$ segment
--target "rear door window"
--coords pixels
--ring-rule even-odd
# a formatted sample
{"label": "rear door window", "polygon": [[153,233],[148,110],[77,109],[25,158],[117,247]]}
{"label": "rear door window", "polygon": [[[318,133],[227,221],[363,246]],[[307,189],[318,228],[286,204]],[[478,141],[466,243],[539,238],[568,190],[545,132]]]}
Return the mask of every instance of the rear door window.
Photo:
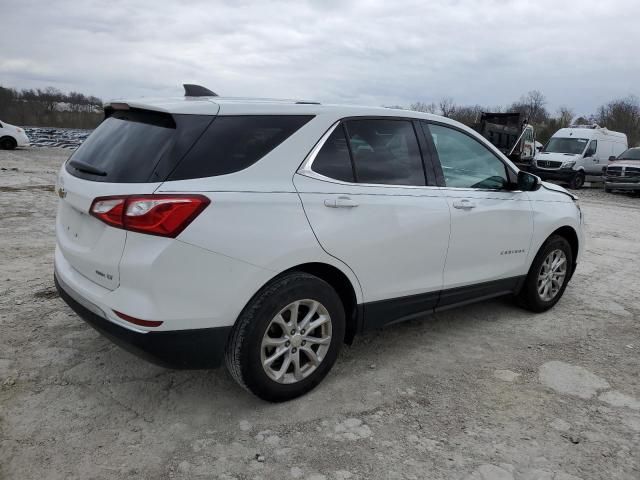
{"label": "rear door window", "polygon": [[279,145],[310,120],[313,116],[287,115],[282,116],[272,115],[255,115],[251,116],[225,116],[217,117],[167,180],[179,180],[214,176],[233,173],[251,166]]}
{"label": "rear door window", "polygon": [[411,121],[407,120],[385,119],[364,119],[360,120],[350,120],[345,123],[354,163],[356,179],[358,183],[401,185],[412,186],[426,186],[425,173],[418,141]]}

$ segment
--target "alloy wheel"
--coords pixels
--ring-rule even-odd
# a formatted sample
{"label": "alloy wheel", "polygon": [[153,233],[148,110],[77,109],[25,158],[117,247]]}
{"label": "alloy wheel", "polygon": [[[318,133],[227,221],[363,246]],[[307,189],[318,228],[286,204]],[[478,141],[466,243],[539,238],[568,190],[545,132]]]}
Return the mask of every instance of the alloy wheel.
{"label": "alloy wheel", "polygon": [[539,295],[542,300],[548,302],[554,299],[558,294],[563,286],[567,271],[567,256],[563,250],[557,249],[549,253],[543,262],[540,269],[537,282],[537,290]]}
{"label": "alloy wheel", "polygon": [[306,378],[315,371],[324,359],[330,347],[331,342],[332,328],[331,318],[327,310],[320,302],[309,299],[303,299],[292,302],[281,310],[270,322],[264,334],[261,345],[261,362],[265,372],[275,382],[287,384],[296,383]]}

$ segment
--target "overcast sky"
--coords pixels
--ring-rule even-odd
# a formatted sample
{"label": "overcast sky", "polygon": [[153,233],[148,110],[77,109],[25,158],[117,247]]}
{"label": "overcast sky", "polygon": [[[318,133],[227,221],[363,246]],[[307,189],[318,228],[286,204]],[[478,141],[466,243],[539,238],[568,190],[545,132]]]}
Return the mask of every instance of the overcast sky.
{"label": "overcast sky", "polygon": [[533,88],[543,91],[553,112],[560,104],[572,107],[577,114],[590,113],[599,105],[615,97],[640,93],[640,0],[430,0],[415,1],[395,0],[219,1],[63,1],[5,0],[2,10],[0,60],[0,85],[21,89],[53,86],[65,91],[74,90],[106,99],[133,96],[182,95],[181,83],[200,83],[222,95],[303,98],[329,102],[380,105],[408,105],[415,101],[431,102],[449,96],[460,104],[505,105]]}

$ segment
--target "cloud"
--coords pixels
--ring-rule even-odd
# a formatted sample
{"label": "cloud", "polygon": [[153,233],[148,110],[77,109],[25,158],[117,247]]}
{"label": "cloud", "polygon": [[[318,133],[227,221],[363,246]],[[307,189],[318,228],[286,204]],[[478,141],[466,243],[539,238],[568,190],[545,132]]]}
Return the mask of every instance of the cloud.
{"label": "cloud", "polygon": [[179,95],[182,82],[200,83],[224,95],[245,96],[298,97],[338,103],[407,105],[417,100],[429,102],[451,96],[456,102],[489,105],[507,104],[531,89],[543,90],[552,109],[565,104],[587,114],[609,99],[638,92],[640,65],[634,58],[640,37],[636,24],[640,14],[638,0],[599,1],[445,0],[430,2],[408,0],[304,1],[172,1],[48,2],[23,0],[3,9],[3,44],[0,62],[0,84],[20,88],[55,86],[64,90],[76,90],[106,98],[137,96]]}

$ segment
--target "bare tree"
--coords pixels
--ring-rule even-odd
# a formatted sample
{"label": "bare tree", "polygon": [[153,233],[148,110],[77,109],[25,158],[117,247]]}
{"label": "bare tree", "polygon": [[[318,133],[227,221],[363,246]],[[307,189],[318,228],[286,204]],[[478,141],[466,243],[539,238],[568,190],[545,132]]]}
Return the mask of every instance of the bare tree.
{"label": "bare tree", "polygon": [[480,105],[470,105],[468,106],[457,106],[455,110],[451,116],[451,118],[471,127],[477,124],[483,111],[489,111],[485,108]]}
{"label": "bare tree", "polygon": [[96,97],[87,96],[81,93],[73,92],[66,94],[53,87],[48,87],[44,89],[31,89],[18,91],[14,89],[0,87],[0,112],[2,120],[22,126],[50,126],[80,128],[95,128],[103,118],[102,109],[102,101]]}
{"label": "bare tree", "polygon": [[539,90],[532,90],[525,95],[521,96],[520,100],[511,105],[510,110],[519,112],[525,115],[531,124],[543,124],[549,117],[545,107],[546,103],[546,98]]}
{"label": "bare tree", "polygon": [[623,132],[627,135],[630,146],[636,146],[640,141],[640,104],[638,98],[634,96],[628,96],[628,97],[614,100],[600,107],[594,117],[598,124],[611,130]]}
{"label": "bare tree", "polygon": [[428,104],[423,102],[416,102],[412,104],[411,104],[409,108],[410,110],[419,112],[435,114],[438,110],[438,108],[434,102]]}
{"label": "bare tree", "polygon": [[451,117],[454,113],[456,109],[456,106],[453,99],[451,97],[447,97],[439,100],[439,106],[441,115],[445,117]]}
{"label": "bare tree", "polygon": [[557,117],[559,128],[565,128],[571,125],[574,117],[574,112],[569,108],[565,106],[561,106],[558,110],[557,114],[558,118]]}

